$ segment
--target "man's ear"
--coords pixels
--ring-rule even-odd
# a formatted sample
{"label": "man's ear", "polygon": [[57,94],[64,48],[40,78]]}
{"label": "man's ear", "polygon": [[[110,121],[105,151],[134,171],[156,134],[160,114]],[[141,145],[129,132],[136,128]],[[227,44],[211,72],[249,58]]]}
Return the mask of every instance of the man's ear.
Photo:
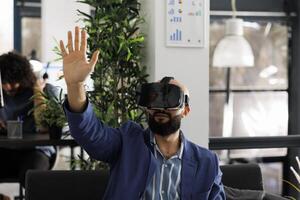
{"label": "man's ear", "polygon": [[187,104],[184,108],[183,113],[182,111],[182,116],[183,118],[187,116],[189,114],[190,110],[189,104],[188,106]]}

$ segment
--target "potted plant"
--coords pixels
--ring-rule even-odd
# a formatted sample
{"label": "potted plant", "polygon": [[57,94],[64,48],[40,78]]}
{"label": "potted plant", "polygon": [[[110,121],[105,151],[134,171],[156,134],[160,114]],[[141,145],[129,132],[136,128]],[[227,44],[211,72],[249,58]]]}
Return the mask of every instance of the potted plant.
{"label": "potted plant", "polygon": [[[91,6],[92,10],[92,14],[83,12],[79,10],[77,11],[83,16],[84,28],[89,35],[88,42],[88,54],[89,58],[94,50],[100,50],[99,59],[91,76],[94,83],[94,90],[88,93],[90,101],[94,105],[94,109],[97,117],[110,126],[117,127],[129,119],[141,124],[146,121],[145,112],[138,107],[135,100],[137,87],[142,84],[147,82],[146,66],[142,65],[142,50],[144,42],[144,37],[139,28],[144,21],[140,14],[140,5],[139,0],[79,0],[78,2]],[[87,166],[82,168],[99,168],[104,163],[91,159],[85,160],[81,157],[79,161],[81,167],[85,165]]]}
{"label": "potted plant", "polygon": [[66,125],[67,121],[64,113],[62,103],[63,105],[64,99],[62,91],[61,89],[58,97],[44,93],[45,92],[40,92],[33,97],[33,98],[37,95],[41,95],[42,99],[41,103],[37,105],[34,109],[36,109],[42,107],[41,112],[38,113],[38,118],[37,123],[38,127],[46,128],[48,130],[50,139],[60,139],[62,134],[62,128]]}
{"label": "potted plant", "polygon": [[91,76],[94,83],[94,91],[89,92],[89,97],[95,109],[97,116],[105,123],[113,127],[117,127],[121,124],[128,120],[132,120],[138,123],[144,122],[145,118],[144,112],[137,106],[135,99],[136,88],[147,81],[148,74],[146,72],[146,67],[141,63],[142,55],[142,50],[144,42],[144,36],[140,30],[140,26],[144,21],[139,13],[140,9],[140,5],[139,0],[80,0],[79,2],[87,4],[92,7],[92,15],[77,10],[83,17],[85,28],[89,36],[88,41],[88,56],[96,50],[100,50],[99,59]]}

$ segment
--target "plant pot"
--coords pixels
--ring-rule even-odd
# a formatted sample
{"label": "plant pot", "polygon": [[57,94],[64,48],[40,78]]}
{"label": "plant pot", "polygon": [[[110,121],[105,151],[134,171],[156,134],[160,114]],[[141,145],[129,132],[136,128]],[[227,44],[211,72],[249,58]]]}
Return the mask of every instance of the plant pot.
{"label": "plant pot", "polygon": [[54,127],[50,127],[49,130],[49,138],[52,139],[60,139],[62,135],[62,127],[52,126]]}

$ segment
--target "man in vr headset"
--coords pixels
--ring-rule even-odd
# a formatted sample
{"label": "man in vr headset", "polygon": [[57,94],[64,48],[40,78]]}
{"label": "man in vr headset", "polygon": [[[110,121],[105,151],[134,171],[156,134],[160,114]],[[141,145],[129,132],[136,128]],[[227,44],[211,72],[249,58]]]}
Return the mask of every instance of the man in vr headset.
{"label": "man in vr headset", "polygon": [[148,114],[148,124],[151,131],[163,139],[166,139],[169,135],[170,137],[174,136],[178,137],[178,134],[173,134],[179,131],[181,123],[181,119],[187,115],[190,111],[189,102],[189,94],[187,88],[180,83],[172,77],[165,77],[159,82],[143,84],[140,89],[137,93],[137,101],[138,105],[146,109]]}
{"label": "man in vr headset", "polygon": [[146,109],[149,117],[149,128],[145,130],[139,125],[130,121],[118,128],[112,128],[105,125],[95,117],[92,106],[87,99],[84,87],[84,80],[93,69],[97,61],[99,52],[95,51],[89,63],[86,59],[86,32],[81,30],[81,45],[79,45],[79,28],[75,27],[75,49],[73,49],[72,33],[68,32],[68,45],[66,50],[61,40],[60,45],[63,57],[64,75],[68,92],[68,99],[64,105],[65,112],[67,116],[71,133],[74,138],[93,158],[109,163],[110,167],[110,179],[103,199],[116,200],[124,199],[137,200],[161,200],[166,199],[175,200],[180,199],[185,200],[189,199],[200,200],[221,200],[225,198],[217,156],[208,150],[198,146],[187,140],[180,129],[181,119],[188,115],[190,110],[189,103],[189,94],[187,88],[171,77],[165,77],[160,82],[143,84],[137,93],[137,103]]}

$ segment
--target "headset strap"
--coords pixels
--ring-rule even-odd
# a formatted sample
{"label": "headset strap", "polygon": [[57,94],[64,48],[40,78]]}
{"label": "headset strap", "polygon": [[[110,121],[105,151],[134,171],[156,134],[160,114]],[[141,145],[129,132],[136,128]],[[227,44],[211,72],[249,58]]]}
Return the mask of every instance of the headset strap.
{"label": "headset strap", "polygon": [[172,80],[174,80],[174,77],[170,77],[166,76],[167,77],[163,77],[161,81],[160,82],[160,83],[167,84]]}

